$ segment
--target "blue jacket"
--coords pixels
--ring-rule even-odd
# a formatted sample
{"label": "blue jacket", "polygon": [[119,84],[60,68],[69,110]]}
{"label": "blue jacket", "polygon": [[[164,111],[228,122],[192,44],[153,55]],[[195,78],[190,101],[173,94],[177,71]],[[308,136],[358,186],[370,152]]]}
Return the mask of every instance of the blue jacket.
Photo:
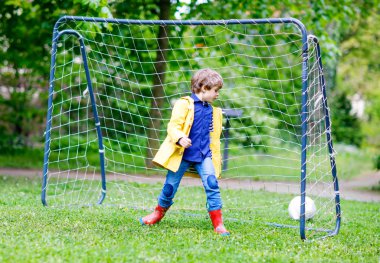
{"label": "blue jacket", "polygon": [[[178,171],[183,155],[185,148],[176,144],[181,137],[188,137],[193,123],[194,115],[194,101],[191,97],[187,96],[179,99],[175,104],[173,108],[171,117],[167,129],[168,134],[158,151],[153,160],[153,163],[159,166],[174,172]],[[221,174],[221,165],[222,163],[220,147],[220,137],[222,130],[222,109],[213,106],[213,128],[210,134],[210,147],[212,154],[212,161],[214,165],[215,175],[219,178]]]}

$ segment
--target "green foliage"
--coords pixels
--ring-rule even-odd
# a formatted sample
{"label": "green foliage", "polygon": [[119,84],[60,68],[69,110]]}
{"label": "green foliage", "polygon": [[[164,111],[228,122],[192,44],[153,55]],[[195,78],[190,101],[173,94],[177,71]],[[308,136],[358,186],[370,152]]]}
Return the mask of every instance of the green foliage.
{"label": "green foliage", "polygon": [[0,86],[7,91],[0,92],[0,150],[24,147],[32,147],[40,142],[45,124],[44,119],[46,115],[46,95],[47,79],[50,57],[52,29],[56,20],[64,14],[79,15],[87,15],[109,17],[110,13],[105,0],[95,1],[78,0],[73,2],[60,0],[54,1],[43,0],[39,1],[27,1],[5,0],[0,2],[0,46],[3,46],[0,50]]}
{"label": "green foliage", "polygon": [[380,180],[379,183],[376,185],[371,187],[372,192],[373,191],[377,191],[380,192]]}
{"label": "green foliage", "polygon": [[355,145],[360,147],[363,137],[363,135],[360,126],[361,124],[359,119],[355,115],[351,114],[352,107],[350,102],[347,98],[346,94],[342,93],[334,96],[332,101],[330,101],[334,107],[331,112],[332,117],[333,129],[333,134],[337,141]]}
{"label": "green foliage", "polygon": [[[9,94],[9,98],[0,97],[0,109],[1,113],[0,118],[0,149],[9,149],[16,148],[31,147],[38,142],[42,140],[35,136],[35,129],[41,129],[45,113],[46,112],[36,107],[38,103],[33,104],[34,101],[30,98],[34,95],[29,91],[13,91]],[[46,94],[41,94],[41,98],[46,98]]]}
{"label": "green foliage", "polygon": [[[224,212],[225,224],[232,233],[231,237],[223,238],[213,233],[211,224],[206,212],[199,215],[191,216],[173,211],[169,211],[166,217],[159,225],[151,227],[142,227],[137,219],[149,211],[123,209],[113,206],[107,206],[76,208],[62,208],[56,209],[43,207],[39,201],[40,179],[16,178],[1,176],[0,183],[6,191],[0,191],[0,262],[18,262],[22,261],[37,262],[55,262],[59,261],[94,262],[102,261],[117,262],[174,262],[289,262],[376,262],[378,258],[379,239],[376,233],[380,232],[378,215],[380,207],[378,203],[364,203],[349,201],[342,201],[343,213],[342,228],[337,236],[330,238],[308,242],[301,242],[298,229],[278,228],[266,225],[259,213],[246,213],[242,210]],[[281,200],[282,195],[262,194],[255,200],[259,203],[267,203],[273,200]],[[204,194],[200,189],[188,188],[185,193],[201,200]],[[234,195],[239,199],[244,199],[245,191],[235,191]],[[135,186],[144,189],[143,185]]]}
{"label": "green foliage", "polygon": [[376,155],[378,156],[375,156],[374,160],[375,160],[374,164],[375,163],[374,167],[375,165],[375,169],[380,170],[380,154]]}
{"label": "green foliage", "polygon": [[0,2],[0,33],[1,31],[0,45],[4,48],[0,49],[0,54],[2,58],[0,65],[6,65],[17,70],[22,69],[33,69],[32,75],[46,74],[50,59],[50,51],[52,31],[54,24],[58,18],[65,14],[70,15],[84,15],[106,17],[110,17],[110,12],[107,6],[107,0],[84,0],[66,1],[60,0],[52,1],[48,0],[30,1],[23,1],[5,0]]}
{"label": "green foliage", "polygon": [[338,69],[338,89],[345,93],[350,97],[359,95],[365,102],[365,109],[364,116],[361,117],[361,131],[363,134],[363,146],[380,149],[380,91],[379,87],[380,71],[380,63],[378,58],[380,55],[380,49],[378,45],[380,37],[380,33],[374,25],[380,23],[380,17],[379,12],[374,9],[372,15],[360,23],[355,24],[353,33],[343,41],[341,46],[342,54]]}
{"label": "green foliage", "polygon": [[[241,1],[233,0],[223,3],[215,2],[199,4],[191,3],[189,14],[183,14],[183,18],[201,17],[198,15],[202,13],[202,19],[240,18],[286,17],[290,16],[301,20],[309,32],[317,36],[320,40],[324,65],[327,86],[329,90],[337,90],[337,93],[346,92],[349,97],[358,92],[365,96],[367,119],[361,121],[363,125],[359,125],[360,121],[349,115],[349,112],[335,107],[335,103],[328,97],[331,110],[346,116],[335,116],[335,119],[342,118],[333,123],[332,131],[334,135],[338,129],[337,139],[347,143],[362,144],[368,147],[379,147],[380,121],[379,115],[380,109],[380,98],[378,86],[379,72],[378,45],[379,33],[375,25],[379,23],[379,1],[305,1]],[[349,125],[353,122],[356,129],[353,135],[345,134],[351,129]],[[228,17],[224,11],[228,9]],[[340,62],[339,56],[343,56]]]}
{"label": "green foliage", "polygon": [[[377,43],[378,33],[372,25],[378,23],[379,1],[305,1],[262,1],[233,0],[221,3],[214,1],[192,1],[188,4],[181,1],[171,1],[170,17],[180,14],[183,19],[212,19],[282,17],[295,17],[302,21],[310,32],[318,36],[321,41],[323,59],[326,65],[325,72],[328,77],[327,82],[328,87],[335,86],[336,73],[340,74],[338,89],[356,90],[358,86],[368,103],[367,116],[360,129],[362,134],[344,139],[346,132],[338,130],[337,138],[350,143],[368,145],[378,147],[379,137],[380,108],[378,88],[371,88],[376,82],[379,69],[376,50],[371,43]],[[5,103],[9,98],[0,94],[4,116],[0,123],[2,130],[0,147],[33,145],[40,140],[45,122],[42,116],[46,115],[46,97],[42,91],[46,91],[50,56],[52,29],[56,20],[64,14],[137,19],[158,19],[161,5],[157,2],[139,0],[131,1],[84,0],[64,1],[60,0],[50,1],[45,0],[35,1],[4,0],[0,2],[0,41],[1,69],[0,84],[8,89],[17,102],[22,102],[25,106],[21,108]],[[155,37],[158,31],[158,26],[142,30],[137,27],[124,31],[118,32],[119,28],[106,24],[86,29],[83,22],[84,31],[103,32],[109,31],[126,36],[140,32]],[[190,79],[190,70],[205,66],[204,64],[194,65],[170,63],[168,70],[175,73],[180,69],[182,73],[167,74],[167,82]],[[138,123],[139,127],[146,127],[147,122],[134,114],[146,114],[149,110],[150,105],[143,102],[134,108],[127,105],[121,106],[130,111],[128,121]],[[275,79],[288,77],[289,72],[277,72],[269,70],[255,73],[244,69],[235,69],[237,74]],[[142,68],[136,64],[128,66],[125,62],[106,57],[107,63],[147,74],[154,72],[153,62]],[[114,50],[108,50],[113,57],[127,56],[133,60],[139,55],[143,59],[148,60],[156,57],[153,51],[138,55],[132,48],[121,54]],[[247,116],[254,115],[259,126],[264,122],[268,122],[279,127],[284,126],[284,122],[265,119],[268,114],[265,110],[261,112],[243,112]],[[359,58],[361,63],[369,66],[359,84],[350,80],[356,79],[356,67],[349,67],[357,64],[352,58]],[[280,117],[297,127],[299,120],[296,115],[299,109],[299,104],[287,108],[289,115]],[[255,139],[256,131],[248,129],[245,133],[246,139],[241,141],[244,145],[259,144],[263,138]],[[139,74],[133,77],[129,74],[130,81],[147,84],[146,90],[135,90],[138,95],[145,93],[149,94],[149,81]],[[141,47],[147,45],[148,49],[154,49],[156,44],[152,37],[152,41],[141,41],[137,40],[133,43],[125,43],[125,47]],[[343,64],[348,66],[349,71],[336,71],[337,57],[341,52],[339,48],[342,42]],[[169,27],[169,35],[181,37],[187,34],[185,27]],[[281,96],[274,96],[273,100],[259,101],[256,103],[268,105],[271,110],[281,107],[281,104],[274,104],[273,101],[281,101]],[[167,95],[187,91],[188,87],[178,87],[170,86]],[[186,58],[186,53],[170,53],[168,60],[172,60]],[[233,58],[225,61],[210,61],[210,66],[217,66],[226,63],[233,64]],[[194,39],[199,44],[209,45],[217,44],[218,39],[206,40],[210,43],[200,43],[205,38]],[[6,70],[16,82],[10,85],[6,79]],[[197,54],[200,58],[206,58],[210,55],[200,49]],[[353,120],[338,120],[339,125],[351,125]],[[286,92],[299,88],[284,83]],[[108,36],[99,34],[95,40],[100,42]],[[179,38],[172,41],[173,47],[182,44]],[[89,56],[98,60],[100,55],[90,51]],[[260,40],[267,46],[275,39]],[[201,27],[196,27],[193,32],[202,35]],[[289,93],[287,100],[294,101],[295,94]],[[260,83],[266,88],[274,90],[277,88]],[[19,114],[17,118],[9,120],[11,114]],[[260,61],[252,61],[252,65],[260,66]],[[27,97],[16,93],[28,91]],[[118,114],[105,109],[104,114]],[[142,128],[136,131],[129,130],[126,132],[144,132]],[[31,101],[31,97],[37,97],[39,101]],[[253,125],[247,118],[245,125]],[[261,34],[271,30],[263,28]],[[98,47],[101,52],[108,47]],[[118,46],[120,39],[113,39]],[[23,130],[9,127],[20,127],[20,122]],[[351,129],[341,126],[337,129]],[[123,82],[121,86],[132,84]],[[335,103],[330,103],[333,111]],[[15,130],[22,135],[14,135]],[[238,86],[245,83],[233,83]],[[263,50],[261,56],[268,51]],[[238,41],[248,41],[242,38]],[[110,72],[114,77],[116,72]],[[166,111],[163,116],[169,116]],[[350,119],[348,115],[342,118]],[[246,94],[238,93],[242,97]],[[259,132],[270,133],[263,130]],[[222,32],[221,39],[225,36]],[[122,79],[127,76],[122,74]],[[32,105],[37,105],[35,110]],[[348,113],[338,109],[342,113]]]}

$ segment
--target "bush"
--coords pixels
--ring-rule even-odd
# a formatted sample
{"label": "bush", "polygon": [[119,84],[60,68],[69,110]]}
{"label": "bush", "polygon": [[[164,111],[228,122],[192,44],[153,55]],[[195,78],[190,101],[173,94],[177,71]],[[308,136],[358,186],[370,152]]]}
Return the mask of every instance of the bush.
{"label": "bush", "polygon": [[380,154],[378,154],[376,158],[375,156],[375,168],[376,170],[380,170]]}
{"label": "bush", "polygon": [[331,104],[332,127],[332,131],[334,138],[335,136],[336,141],[358,146],[360,147],[363,139],[363,134],[361,128],[361,123],[360,119],[356,116],[350,113],[352,108],[351,103],[347,97],[347,94],[342,93],[332,96],[333,100]]}

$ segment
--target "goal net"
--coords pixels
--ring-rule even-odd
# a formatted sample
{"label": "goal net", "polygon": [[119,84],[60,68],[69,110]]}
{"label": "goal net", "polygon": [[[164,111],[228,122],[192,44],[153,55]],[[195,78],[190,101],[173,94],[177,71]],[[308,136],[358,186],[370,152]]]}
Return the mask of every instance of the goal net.
{"label": "goal net", "polygon": [[[332,235],[338,233],[340,218],[339,194],[326,93],[321,59],[317,39],[308,35],[302,24],[294,19],[195,21],[147,21],[70,17],[62,17],[54,28],[43,177],[42,203],[51,206],[118,205],[132,209],[151,209],[155,206],[167,171],[152,165],[152,158],[165,137],[174,102],[181,97],[190,95],[190,78],[198,69],[211,68],[220,73],[224,80],[224,85],[214,105],[223,109],[224,117],[221,144],[223,163],[222,177],[219,181],[226,223],[237,218],[247,222],[256,221],[272,225],[299,228],[302,238]],[[189,213],[201,216],[205,214],[205,197],[200,179],[185,177],[182,182],[169,213]],[[295,221],[288,216],[289,201],[296,196],[301,196],[300,221]],[[305,220],[305,196],[314,199],[317,210],[312,220]]]}

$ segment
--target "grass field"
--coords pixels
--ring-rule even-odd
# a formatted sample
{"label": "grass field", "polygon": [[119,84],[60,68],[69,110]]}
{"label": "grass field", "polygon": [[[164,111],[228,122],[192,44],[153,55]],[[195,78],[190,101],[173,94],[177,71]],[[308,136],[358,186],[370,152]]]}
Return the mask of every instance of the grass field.
{"label": "grass field", "polygon": [[[228,170],[222,174],[224,178],[230,178],[245,175],[255,180],[284,181],[299,181],[300,158],[299,154],[279,151],[275,152],[259,153],[251,149],[238,150],[232,149],[229,154]],[[374,169],[374,153],[367,150],[346,150],[347,146],[336,145],[337,152],[336,159],[338,175],[338,179],[349,180],[367,173]],[[43,162],[43,149],[28,150],[20,149],[9,153],[0,153],[0,167],[40,169],[42,172]],[[160,171],[154,170],[146,170],[144,157],[141,152],[134,154],[105,154],[115,161],[106,161],[111,170],[130,174],[156,174]],[[63,161],[58,164],[53,162],[48,168],[52,170],[66,170],[71,164],[71,169],[81,163],[83,167],[87,164],[92,165],[100,173],[99,160],[99,156],[96,149],[94,152],[85,154],[85,158],[81,157],[77,159],[73,158],[78,152],[72,153],[70,162]],[[322,166],[330,167],[329,160],[325,158]],[[54,161],[57,157],[57,153],[52,153]],[[66,154],[61,153],[61,158]]]}
{"label": "grass field", "polygon": [[[207,216],[186,216],[180,213],[169,212],[167,216],[159,225],[151,227],[141,227],[136,219],[147,212],[139,210],[128,210],[114,206],[103,206],[83,208],[46,208],[40,204],[40,179],[16,178],[0,176],[0,262],[379,262],[380,252],[380,203],[342,202],[343,215],[341,232],[335,237],[307,242],[301,242],[297,229],[277,228],[264,224],[258,215],[249,221],[226,220],[226,224],[232,233],[231,237],[221,237],[214,234]],[[188,188],[188,193],[196,197],[203,192]],[[234,217],[245,219],[244,211],[235,211]],[[244,200],[244,191],[240,190],[235,193],[237,198]],[[268,194],[261,197],[268,198]],[[272,195],[274,199],[280,197]]]}

